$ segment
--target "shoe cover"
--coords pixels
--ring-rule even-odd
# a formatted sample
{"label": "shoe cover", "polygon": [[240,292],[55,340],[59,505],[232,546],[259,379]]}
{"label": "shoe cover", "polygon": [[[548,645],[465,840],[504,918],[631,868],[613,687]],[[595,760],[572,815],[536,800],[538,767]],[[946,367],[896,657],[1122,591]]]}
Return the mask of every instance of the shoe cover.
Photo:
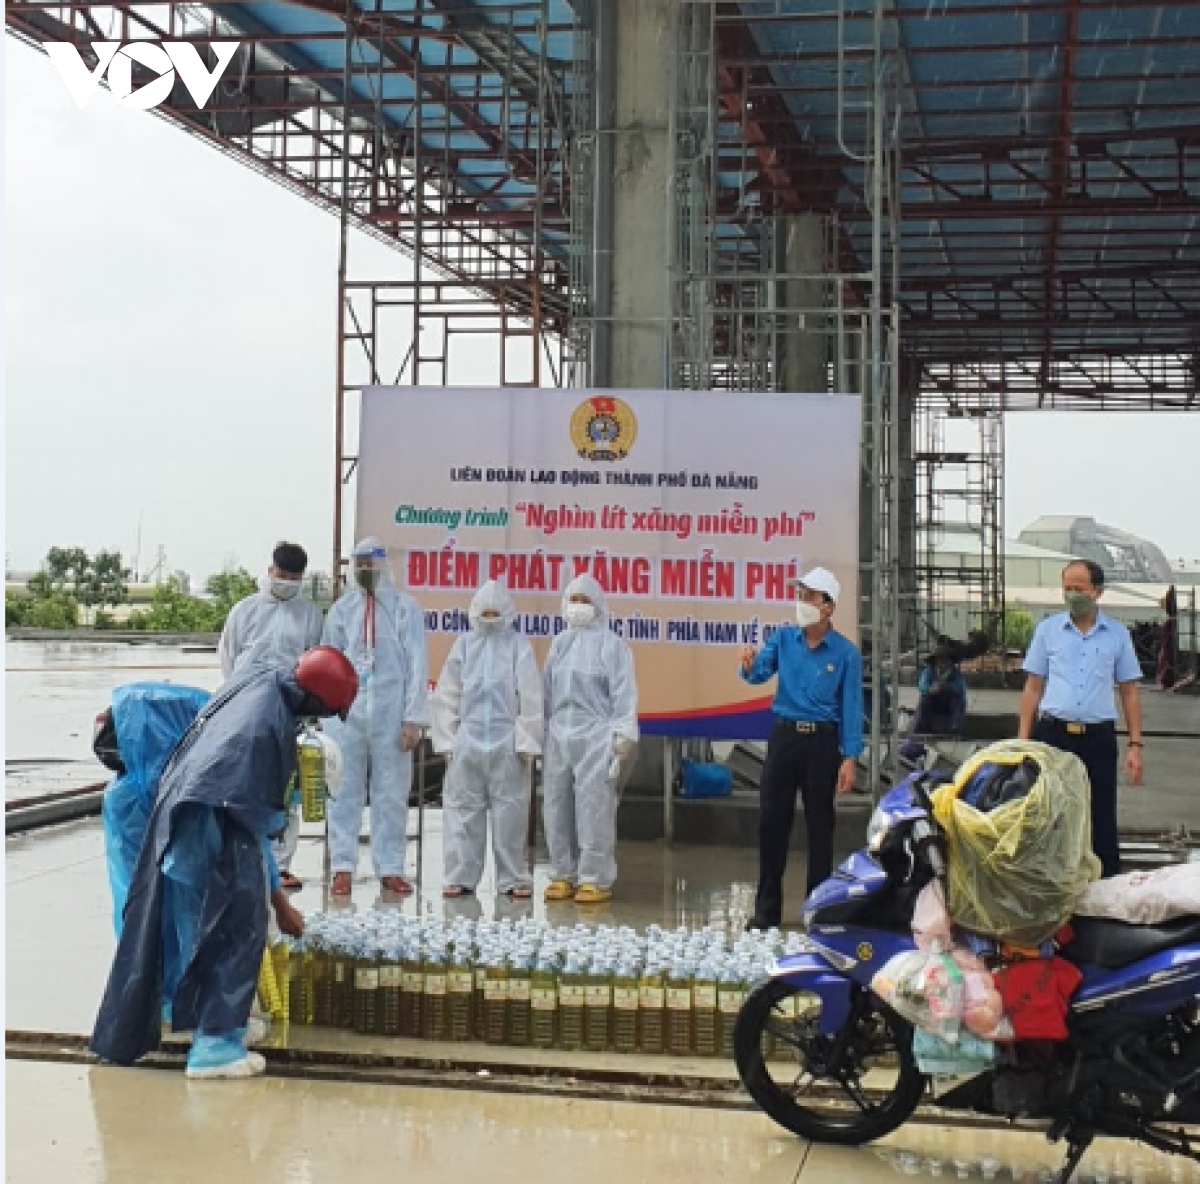
{"label": "shoe cover", "polygon": [[186,1077],[193,1080],[244,1079],[261,1075],[265,1072],[266,1062],[262,1055],[254,1052],[246,1052],[240,1059],[221,1065],[215,1065],[208,1067],[195,1067],[189,1062],[186,1072]]}

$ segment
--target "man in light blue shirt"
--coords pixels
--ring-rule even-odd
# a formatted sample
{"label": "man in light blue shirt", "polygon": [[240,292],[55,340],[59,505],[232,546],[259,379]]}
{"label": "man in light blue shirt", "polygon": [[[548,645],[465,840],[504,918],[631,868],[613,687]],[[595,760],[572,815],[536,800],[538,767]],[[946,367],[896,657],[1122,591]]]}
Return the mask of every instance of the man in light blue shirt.
{"label": "man in light blue shirt", "polygon": [[802,796],[808,844],[807,880],[809,893],[832,872],[836,796],[853,790],[857,758],[863,750],[863,696],[861,655],[852,642],[832,629],[831,619],[841,590],[832,572],[817,567],[800,579],[796,612],[798,627],[782,626],[759,652],[748,646],[742,653],[741,678],[759,685],[778,675],[778,689],[773,706],[775,725],[768,743],[761,784],[759,832],[760,870],[752,928],[778,927],[782,920],[782,882],[786,866],[797,792]]}
{"label": "man in light blue shirt", "polygon": [[1098,603],[1104,591],[1104,570],[1095,562],[1079,560],[1065,566],[1062,578],[1064,598],[1068,611],[1044,620],[1037,628],[1024,663],[1027,680],[1020,707],[1020,738],[1043,742],[1076,755],[1085,764],[1091,787],[1092,843],[1106,877],[1116,875],[1120,869],[1117,817],[1118,744],[1116,734],[1116,695],[1120,698],[1129,733],[1125,767],[1134,786],[1142,782],[1142,721],[1138,685],[1143,675],[1127,627],[1099,611]]}

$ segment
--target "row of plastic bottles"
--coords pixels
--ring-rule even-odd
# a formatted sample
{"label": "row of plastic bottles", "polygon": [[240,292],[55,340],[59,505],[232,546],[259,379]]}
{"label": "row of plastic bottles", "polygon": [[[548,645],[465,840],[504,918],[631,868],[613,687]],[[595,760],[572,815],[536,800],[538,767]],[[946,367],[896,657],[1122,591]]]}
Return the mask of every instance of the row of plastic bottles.
{"label": "row of plastic bottles", "polygon": [[448,1041],[470,1041],[571,1050],[634,1052],[708,1056],[731,1056],[734,1024],[746,994],[763,976],[768,963],[786,948],[778,933],[742,935],[731,944],[720,932],[600,927],[553,928],[533,922],[421,922],[388,914],[370,913],[357,916],[320,915],[310,919],[305,939],[272,952],[276,976],[287,980],[282,1016],[295,1024],[345,1028],[368,1034]]}

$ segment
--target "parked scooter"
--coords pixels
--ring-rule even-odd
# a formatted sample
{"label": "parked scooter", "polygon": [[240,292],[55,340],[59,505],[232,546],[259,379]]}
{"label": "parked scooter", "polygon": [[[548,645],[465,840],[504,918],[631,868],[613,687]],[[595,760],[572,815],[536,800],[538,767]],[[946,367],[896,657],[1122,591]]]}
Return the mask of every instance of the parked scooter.
{"label": "parked scooter", "polygon": [[[763,1110],[781,1126],[812,1141],[856,1145],[879,1139],[907,1121],[933,1085],[913,1059],[913,1028],[871,991],[872,978],[893,956],[917,949],[910,928],[917,896],[931,880],[946,875],[946,849],[928,796],[938,778],[917,772],[885,796],[869,823],[866,848],[853,854],[805,901],[804,920],[808,933],[803,952],[779,958],[768,979],[747,997],[735,1032],[735,1055],[742,1082]],[[955,1084],[935,1099],[938,1108],[1040,1122],[1051,1141],[1066,1140],[1068,1152],[1058,1183],[1070,1180],[1090,1143],[1098,1136],[1128,1138],[1200,1162],[1200,1137],[1186,1128],[1200,1123],[1200,915],[1149,927],[1080,917],[1071,923],[1076,936],[1061,952],[1084,976],[1071,1001],[1066,1042],[1010,1045],[1005,1062]],[[789,1051],[786,1061],[767,1056],[768,1045]]]}

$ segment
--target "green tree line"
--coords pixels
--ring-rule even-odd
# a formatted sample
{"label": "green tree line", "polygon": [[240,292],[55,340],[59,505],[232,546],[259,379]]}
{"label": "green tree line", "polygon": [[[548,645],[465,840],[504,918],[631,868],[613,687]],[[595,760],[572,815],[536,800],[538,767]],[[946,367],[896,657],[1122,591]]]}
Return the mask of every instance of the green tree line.
{"label": "green tree line", "polygon": [[147,608],[131,611],[127,620],[118,623],[111,609],[129,603],[128,581],[132,573],[122,565],[119,553],[101,550],[91,557],[80,547],[52,547],[24,592],[5,592],[5,627],[69,630],[86,624],[100,630],[121,629],[150,632],[219,633],[233,605],[258,589],[257,579],[244,569],[220,573],[209,578],[205,585],[206,597],[189,596],[176,576],[155,587]]}

